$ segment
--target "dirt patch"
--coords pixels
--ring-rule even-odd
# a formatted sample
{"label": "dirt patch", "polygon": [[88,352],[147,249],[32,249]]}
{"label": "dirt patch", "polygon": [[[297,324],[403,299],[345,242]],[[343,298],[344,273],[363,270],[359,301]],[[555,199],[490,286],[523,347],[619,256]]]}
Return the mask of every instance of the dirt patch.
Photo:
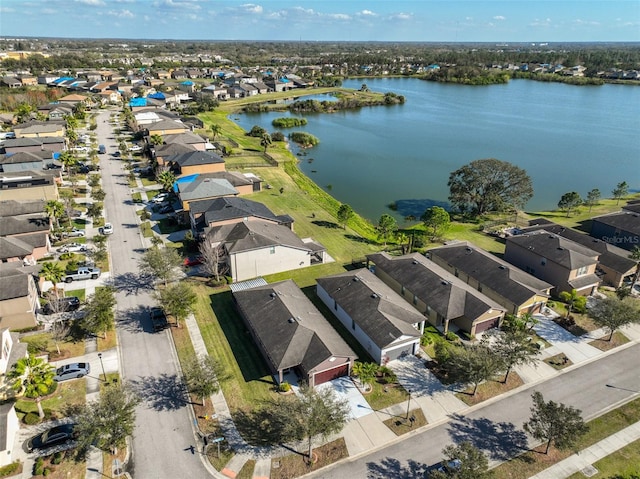
{"label": "dirt patch", "polygon": [[271,479],[289,479],[299,477],[310,472],[331,464],[348,457],[348,453],[344,439],[340,438],[327,444],[313,449],[314,457],[317,456],[317,461],[312,463],[307,460],[306,453],[294,454],[272,459],[271,466]]}
{"label": "dirt patch", "polygon": [[607,351],[613,349],[622,345],[630,341],[625,335],[621,333],[616,331],[609,342],[609,336],[608,334],[601,338],[589,342],[589,345],[593,346],[597,348],[602,351]]}
{"label": "dirt patch", "polygon": [[409,411],[408,418],[402,417],[395,417],[385,420],[384,424],[398,436],[402,435],[420,427],[427,425],[428,423],[423,413],[422,409],[419,408]]}
{"label": "dirt patch", "polygon": [[563,352],[554,356],[548,358],[543,361],[557,370],[561,370],[573,364],[569,359]]}
{"label": "dirt patch", "polygon": [[524,384],[524,383],[517,373],[511,372],[508,377],[507,382],[503,383],[503,377],[482,383],[479,385],[475,395],[472,396],[473,388],[469,388],[462,392],[456,393],[456,397],[461,400],[467,405],[472,406],[516,388]]}

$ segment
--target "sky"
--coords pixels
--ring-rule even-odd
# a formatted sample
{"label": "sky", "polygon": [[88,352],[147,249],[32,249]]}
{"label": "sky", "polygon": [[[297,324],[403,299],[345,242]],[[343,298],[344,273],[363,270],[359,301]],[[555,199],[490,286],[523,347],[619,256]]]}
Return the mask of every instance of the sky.
{"label": "sky", "polygon": [[640,41],[640,0],[502,0],[496,1],[474,0],[313,0],[264,0],[260,2],[204,0],[0,0],[0,36],[37,37],[149,39],[211,40],[348,41],[473,42],[635,42]]}

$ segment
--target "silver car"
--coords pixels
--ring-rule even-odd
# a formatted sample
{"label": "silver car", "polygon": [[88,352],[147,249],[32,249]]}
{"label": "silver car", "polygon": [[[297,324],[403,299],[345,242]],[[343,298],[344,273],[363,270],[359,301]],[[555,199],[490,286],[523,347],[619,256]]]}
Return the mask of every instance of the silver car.
{"label": "silver car", "polygon": [[56,369],[56,374],[53,379],[58,382],[70,379],[82,378],[90,373],[90,363],[72,363],[60,367]]}

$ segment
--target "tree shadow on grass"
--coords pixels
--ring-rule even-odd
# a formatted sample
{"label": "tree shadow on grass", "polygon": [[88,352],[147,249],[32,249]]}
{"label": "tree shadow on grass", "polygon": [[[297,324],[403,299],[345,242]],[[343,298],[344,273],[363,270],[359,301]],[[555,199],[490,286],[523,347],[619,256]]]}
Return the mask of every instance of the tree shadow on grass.
{"label": "tree shadow on grass", "polygon": [[177,410],[190,402],[187,395],[187,392],[180,378],[174,374],[170,375],[165,373],[158,377],[150,376],[143,377],[130,382],[133,391],[151,408],[157,411],[164,411]]}
{"label": "tree shadow on grass", "polygon": [[349,239],[349,240],[361,243],[367,244],[371,244],[375,245],[380,244],[375,241],[373,241],[363,237],[350,234],[345,234],[345,238]]}
{"label": "tree shadow on grass", "polygon": [[524,431],[517,429],[513,423],[503,422],[498,423],[485,418],[474,419],[458,414],[454,414],[449,425],[449,433],[456,444],[468,440],[475,447],[485,452],[491,460],[505,461],[514,457],[529,449],[527,437]]}
{"label": "tree shadow on grass", "polygon": [[256,408],[251,411],[239,411],[233,414],[233,420],[240,434],[244,439],[248,443],[255,446],[273,446],[280,445],[284,442],[286,437],[283,424],[278,422],[270,410],[266,402],[262,407]]}
{"label": "tree shadow on grass", "polygon": [[367,479],[385,479],[389,478],[402,479],[424,479],[430,468],[426,464],[411,460],[405,465],[398,460],[393,458],[386,457],[378,463],[374,462],[367,462]]}
{"label": "tree shadow on grass", "polygon": [[341,227],[337,224],[338,223],[328,221],[320,220],[315,220],[311,222],[311,223],[317,226],[324,227],[324,228],[337,229]]}

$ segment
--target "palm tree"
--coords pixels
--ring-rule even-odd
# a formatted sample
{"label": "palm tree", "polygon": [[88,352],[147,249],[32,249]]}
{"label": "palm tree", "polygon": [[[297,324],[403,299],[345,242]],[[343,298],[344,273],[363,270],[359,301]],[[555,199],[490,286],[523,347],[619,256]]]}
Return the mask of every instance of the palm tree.
{"label": "palm tree", "polygon": [[377,364],[369,362],[365,363],[356,361],[353,367],[353,373],[356,375],[366,391],[370,390],[371,384],[375,378],[377,372],[379,368]]}
{"label": "palm tree", "polygon": [[67,174],[70,174],[70,170],[72,166],[73,166],[77,163],[77,159],[70,151],[66,150],[62,152],[61,152],[58,159],[63,165],[66,169],[67,170]]}
{"label": "palm tree", "polygon": [[149,140],[152,145],[154,145],[154,146],[163,144],[163,140],[164,141],[162,136],[158,134],[155,134],[151,136]]}
{"label": "palm tree", "polygon": [[9,378],[14,380],[13,387],[18,393],[30,398],[35,398],[40,418],[44,418],[44,412],[41,403],[41,397],[49,393],[54,383],[55,370],[53,366],[41,359],[30,355],[27,357],[19,359],[8,374]]}
{"label": "palm tree", "polygon": [[176,180],[176,176],[170,169],[165,169],[157,175],[157,181],[162,185],[164,190],[169,192],[172,191],[172,187]]}
{"label": "palm tree", "polygon": [[222,127],[218,124],[212,124],[210,130],[212,134],[212,139],[214,142],[216,138],[222,131]]}
{"label": "palm tree", "polygon": [[265,132],[261,137],[261,139],[260,143],[263,148],[264,146],[264,152],[266,153],[268,146],[272,145],[272,140],[270,135],[269,134]]}
{"label": "palm tree", "polygon": [[58,295],[57,283],[61,282],[65,275],[65,270],[59,262],[44,262],[40,272],[40,276],[46,280],[53,282],[53,288],[56,299]]}
{"label": "palm tree", "polygon": [[564,291],[560,292],[559,298],[567,304],[567,311],[566,318],[568,318],[572,311],[573,307],[576,302],[580,297],[580,296],[574,288],[570,292]]}
{"label": "palm tree", "polygon": [[49,200],[45,205],[44,210],[48,217],[54,219],[57,228],[60,228],[59,222],[59,218],[63,216],[65,212],[64,205],[62,202],[55,200]]}

